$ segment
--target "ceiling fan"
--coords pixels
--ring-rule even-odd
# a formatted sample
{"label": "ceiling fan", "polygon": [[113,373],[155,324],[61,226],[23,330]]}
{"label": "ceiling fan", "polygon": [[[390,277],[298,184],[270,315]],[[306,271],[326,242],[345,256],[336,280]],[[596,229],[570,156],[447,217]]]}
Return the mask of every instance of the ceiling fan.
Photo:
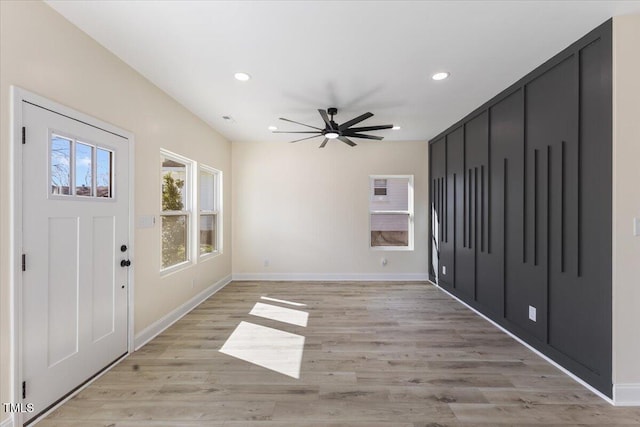
{"label": "ceiling fan", "polygon": [[357,138],[379,140],[384,139],[381,136],[367,135],[360,132],[388,129],[394,128],[392,124],[386,125],[359,127],[351,127],[373,116],[373,113],[368,112],[341,124],[336,123],[333,118],[338,112],[337,108],[332,107],[327,110],[320,109],[318,110],[325,124],[324,129],[291,120],[284,118],[279,118],[282,120],[315,129],[315,131],[273,131],[273,133],[287,133],[310,134],[316,134],[311,136],[289,142],[293,143],[313,138],[323,135],[324,139],[319,148],[324,148],[328,141],[332,139],[337,139],[352,147],[358,145],[348,138]]}

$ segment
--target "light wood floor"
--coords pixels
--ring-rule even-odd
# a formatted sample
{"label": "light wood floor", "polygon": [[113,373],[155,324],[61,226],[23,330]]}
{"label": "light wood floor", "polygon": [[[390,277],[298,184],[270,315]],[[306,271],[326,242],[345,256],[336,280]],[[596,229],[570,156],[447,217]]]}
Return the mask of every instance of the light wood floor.
{"label": "light wood floor", "polygon": [[[38,424],[38,427],[61,426],[130,426],[295,427],[330,426],[389,427],[539,425],[640,425],[640,408],[614,408],[481,318],[428,283],[375,283],[233,282]],[[306,337],[299,380],[229,356],[218,351],[241,321],[283,330]],[[299,309],[309,312],[308,326],[296,326],[247,314],[258,301],[284,307],[288,305],[260,300],[261,295],[307,304]]]}

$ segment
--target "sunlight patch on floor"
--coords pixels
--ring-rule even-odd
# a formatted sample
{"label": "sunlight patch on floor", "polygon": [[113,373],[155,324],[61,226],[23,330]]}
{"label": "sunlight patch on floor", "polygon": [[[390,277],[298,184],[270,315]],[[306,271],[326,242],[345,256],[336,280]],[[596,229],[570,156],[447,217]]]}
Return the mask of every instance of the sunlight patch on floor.
{"label": "sunlight patch on floor", "polygon": [[287,323],[299,326],[306,327],[308,319],[308,313],[303,311],[267,304],[265,304],[258,302],[253,307],[249,314],[269,319]]}
{"label": "sunlight patch on floor", "polygon": [[299,335],[247,322],[242,321],[230,336],[220,350],[220,352],[297,379],[300,377],[300,370],[305,338],[304,336]]}
{"label": "sunlight patch on floor", "polygon": [[282,303],[300,307],[306,307],[306,304],[289,301],[280,299],[273,298],[265,296],[261,296],[261,299],[269,301]]}

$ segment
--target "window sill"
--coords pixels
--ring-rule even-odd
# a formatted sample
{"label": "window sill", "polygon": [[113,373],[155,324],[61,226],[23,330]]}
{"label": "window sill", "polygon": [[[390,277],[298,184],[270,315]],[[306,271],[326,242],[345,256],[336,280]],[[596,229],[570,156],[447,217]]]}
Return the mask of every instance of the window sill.
{"label": "window sill", "polygon": [[370,250],[375,251],[413,251],[414,249],[413,247],[397,246],[378,246],[374,247],[370,247]]}
{"label": "window sill", "polygon": [[176,272],[184,270],[195,264],[190,260],[188,260],[181,263],[160,270],[160,274],[161,278],[164,277],[171,275]]}
{"label": "window sill", "polygon": [[204,262],[210,260],[211,260],[221,255],[222,255],[222,251],[218,251],[218,250],[213,252],[201,255],[199,255],[199,260],[200,262]]}

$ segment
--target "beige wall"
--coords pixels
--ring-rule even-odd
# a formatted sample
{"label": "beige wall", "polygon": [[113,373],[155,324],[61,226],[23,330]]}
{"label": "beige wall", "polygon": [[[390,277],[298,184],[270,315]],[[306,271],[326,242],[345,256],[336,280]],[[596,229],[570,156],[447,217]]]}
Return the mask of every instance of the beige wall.
{"label": "beige wall", "polygon": [[[428,179],[427,142],[376,142],[364,141],[352,148],[340,142],[330,142],[324,149],[318,149],[322,139],[291,144],[285,143],[261,144],[233,143],[233,230],[234,240],[233,265],[234,277],[239,274],[276,275],[271,277],[295,277],[291,275],[315,275],[319,278],[334,278],[345,275],[393,275],[407,277],[426,277],[428,271],[427,252],[428,233],[427,222]],[[369,178],[370,174],[413,174],[415,191],[415,251],[374,251],[369,248],[368,212],[369,202]],[[382,266],[380,260],[384,257],[388,259],[387,266]],[[264,259],[269,259],[270,266],[264,267]]]}
{"label": "beige wall", "polygon": [[640,392],[640,301],[640,236],[633,236],[632,222],[634,217],[640,217],[640,15],[613,18],[614,89],[613,124],[614,128],[613,147],[613,328],[613,383],[618,384],[636,384]]}
{"label": "beige wall", "polygon": [[[9,333],[9,268],[8,259],[11,248],[9,237],[9,175],[10,85],[16,85],[131,132],[135,135],[135,173],[134,182],[136,215],[158,215],[160,202],[159,167],[159,151],[162,147],[222,170],[224,174],[224,219],[225,251],[221,256],[163,278],[159,274],[159,254],[160,234],[158,228],[135,230],[136,251],[132,259],[135,264],[135,328],[137,333],[213,283],[231,274],[231,172],[231,144],[205,124],[42,2],[1,2],[0,6],[0,111],[0,243],[1,314],[0,319],[0,373],[1,377],[0,402],[9,402]],[[7,417],[3,412],[0,420]]]}

